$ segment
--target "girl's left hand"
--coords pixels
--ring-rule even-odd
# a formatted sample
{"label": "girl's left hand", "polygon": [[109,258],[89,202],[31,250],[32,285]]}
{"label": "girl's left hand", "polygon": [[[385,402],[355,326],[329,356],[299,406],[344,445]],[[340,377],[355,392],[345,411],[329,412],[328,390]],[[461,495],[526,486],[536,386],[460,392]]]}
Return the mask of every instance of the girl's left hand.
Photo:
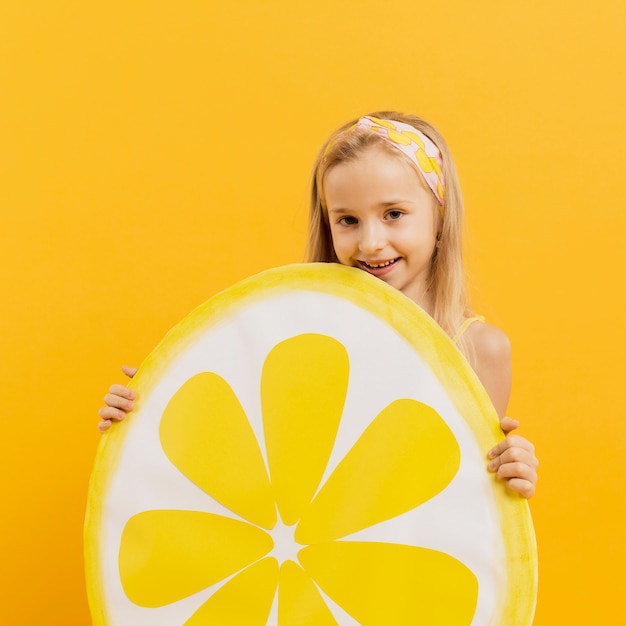
{"label": "girl's left hand", "polygon": [[501,421],[501,427],[507,436],[504,440],[489,451],[488,456],[491,460],[488,466],[489,471],[495,472],[498,479],[506,481],[507,487],[526,498],[532,497],[536,490],[538,461],[536,457],[533,444],[523,437],[508,434],[519,426],[519,422],[505,416]]}

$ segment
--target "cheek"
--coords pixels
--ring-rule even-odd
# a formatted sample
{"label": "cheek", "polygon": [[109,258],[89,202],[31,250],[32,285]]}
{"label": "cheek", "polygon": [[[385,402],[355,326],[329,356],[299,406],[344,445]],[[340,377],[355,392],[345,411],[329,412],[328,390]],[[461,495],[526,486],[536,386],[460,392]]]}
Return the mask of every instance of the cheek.
{"label": "cheek", "polygon": [[436,245],[436,233],[429,230],[418,230],[420,231],[404,232],[395,241],[396,246],[405,254],[411,255],[416,255],[420,257],[430,257]]}
{"label": "cheek", "polygon": [[341,263],[351,252],[350,237],[348,233],[339,231],[336,229],[331,228],[330,232],[332,244],[336,255]]}

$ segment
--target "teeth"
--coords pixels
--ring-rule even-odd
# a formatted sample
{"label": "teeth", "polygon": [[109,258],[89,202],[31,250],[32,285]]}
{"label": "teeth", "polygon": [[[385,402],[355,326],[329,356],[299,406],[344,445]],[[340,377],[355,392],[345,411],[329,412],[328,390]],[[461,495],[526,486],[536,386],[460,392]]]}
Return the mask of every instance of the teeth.
{"label": "teeth", "polygon": [[396,259],[392,259],[383,263],[377,264],[373,264],[365,262],[366,265],[370,267],[375,269],[382,268],[388,266],[396,261]]}

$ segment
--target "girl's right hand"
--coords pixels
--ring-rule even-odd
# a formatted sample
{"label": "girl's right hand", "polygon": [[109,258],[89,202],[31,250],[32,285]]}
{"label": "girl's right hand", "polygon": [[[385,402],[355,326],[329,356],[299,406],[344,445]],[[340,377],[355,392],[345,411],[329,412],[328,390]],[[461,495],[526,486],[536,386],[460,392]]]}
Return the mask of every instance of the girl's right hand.
{"label": "girl's right hand", "polygon": [[[115,384],[110,387],[109,392],[104,398],[106,406],[99,409],[98,414],[101,419],[98,427],[102,434],[111,426],[114,421],[120,421],[124,419],[127,413],[131,411],[134,407],[135,392],[126,386],[119,384]],[[127,366],[122,366],[123,373],[132,379],[139,369]]]}

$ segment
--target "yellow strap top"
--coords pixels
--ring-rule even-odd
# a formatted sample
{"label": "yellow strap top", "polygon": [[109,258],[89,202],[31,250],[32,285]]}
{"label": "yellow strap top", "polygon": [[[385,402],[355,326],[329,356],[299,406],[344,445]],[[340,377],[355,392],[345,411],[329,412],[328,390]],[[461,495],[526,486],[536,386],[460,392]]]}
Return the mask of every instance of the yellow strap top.
{"label": "yellow strap top", "polygon": [[459,340],[463,334],[471,324],[477,321],[484,322],[485,320],[484,316],[479,315],[475,315],[464,320],[455,336],[454,335],[453,342],[456,344]]}

